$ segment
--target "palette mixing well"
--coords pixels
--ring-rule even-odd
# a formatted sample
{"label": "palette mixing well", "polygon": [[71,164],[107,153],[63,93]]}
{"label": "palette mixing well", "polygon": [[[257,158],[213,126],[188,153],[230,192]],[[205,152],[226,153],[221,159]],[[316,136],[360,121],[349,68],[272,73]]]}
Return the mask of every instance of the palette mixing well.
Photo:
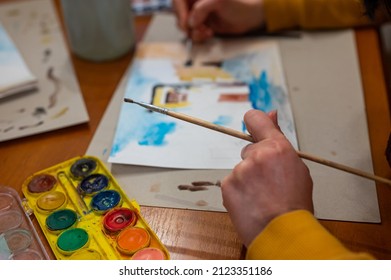
{"label": "palette mixing well", "polygon": [[112,175],[98,158],[87,156],[74,158],[36,173],[27,178],[22,187],[23,193],[27,200],[28,205],[33,211],[57,259],[169,259],[169,252],[146,222],[140,213],[138,203],[134,200],[130,200]]}
{"label": "palette mixing well", "polygon": [[28,211],[25,211],[24,203],[20,198],[18,192],[13,188],[5,186],[0,186],[0,260],[35,260],[50,259],[37,233],[31,220],[30,220]]}

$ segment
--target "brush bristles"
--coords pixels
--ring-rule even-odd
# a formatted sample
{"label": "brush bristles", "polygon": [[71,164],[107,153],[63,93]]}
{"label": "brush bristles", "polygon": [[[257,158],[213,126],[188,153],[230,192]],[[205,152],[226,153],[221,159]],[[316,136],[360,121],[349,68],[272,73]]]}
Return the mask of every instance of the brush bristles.
{"label": "brush bristles", "polygon": [[134,101],[132,99],[128,98],[124,98],[124,100],[125,102],[134,103]]}

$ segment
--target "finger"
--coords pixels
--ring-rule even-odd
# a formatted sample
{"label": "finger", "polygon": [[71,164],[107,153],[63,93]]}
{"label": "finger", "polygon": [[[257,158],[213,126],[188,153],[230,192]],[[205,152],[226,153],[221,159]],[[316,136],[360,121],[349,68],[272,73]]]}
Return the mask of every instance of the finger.
{"label": "finger", "polygon": [[268,117],[272,120],[276,127],[278,126],[278,122],[277,111],[275,110],[273,110],[267,113]]}
{"label": "finger", "polygon": [[281,129],[278,123],[278,115],[277,110],[272,110],[274,111],[271,111],[267,114],[271,119],[276,127],[282,132],[280,133],[284,133],[281,131]]}
{"label": "finger", "polygon": [[197,27],[202,24],[205,24],[210,14],[218,9],[219,5],[223,2],[216,0],[199,0],[194,3],[193,7],[189,16],[189,22],[193,28]]}
{"label": "finger", "polygon": [[214,33],[213,32],[211,29],[203,25],[198,28],[194,29],[193,28],[191,35],[194,42],[203,42],[213,37]]}
{"label": "finger", "polygon": [[243,161],[249,153],[249,150],[251,150],[253,145],[255,144],[250,144],[246,145],[246,146],[242,148],[241,153],[241,157]]}
{"label": "finger", "polygon": [[257,110],[249,110],[244,116],[244,120],[247,129],[254,140],[254,142],[258,142],[267,138],[279,137],[282,135],[280,130],[275,124],[275,123],[268,115],[261,111]]}
{"label": "finger", "polygon": [[182,0],[174,0],[173,3],[173,8],[177,17],[177,24],[181,30],[186,31],[188,30],[188,26],[189,10],[189,5],[187,0],[186,1]]}

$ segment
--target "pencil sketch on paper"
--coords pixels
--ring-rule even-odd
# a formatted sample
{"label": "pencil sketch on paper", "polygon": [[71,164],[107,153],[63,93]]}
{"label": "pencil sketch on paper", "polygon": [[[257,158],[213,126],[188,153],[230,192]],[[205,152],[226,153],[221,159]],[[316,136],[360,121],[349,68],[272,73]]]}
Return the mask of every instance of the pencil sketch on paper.
{"label": "pencil sketch on paper", "polygon": [[[293,145],[297,147],[295,128],[284,77],[277,43],[272,41],[258,42],[246,48],[221,43],[217,46],[199,52],[192,67],[184,67],[180,48],[166,43],[140,45],[136,58],[133,63],[125,93],[125,97],[159,106],[164,107],[220,125],[247,133],[243,120],[245,112],[253,108],[268,112],[274,109],[278,110],[279,122],[281,128]],[[240,160],[240,151],[248,142],[162,115],[154,113],[140,107],[123,103],[120,113],[109,161],[115,163],[174,168],[209,169],[232,169]]]}

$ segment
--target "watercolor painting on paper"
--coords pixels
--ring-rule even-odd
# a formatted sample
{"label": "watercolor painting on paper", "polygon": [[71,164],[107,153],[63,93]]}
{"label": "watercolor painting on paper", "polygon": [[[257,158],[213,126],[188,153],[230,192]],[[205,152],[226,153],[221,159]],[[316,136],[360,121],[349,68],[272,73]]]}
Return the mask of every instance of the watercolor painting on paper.
{"label": "watercolor painting on paper", "polygon": [[[125,93],[125,97],[163,107],[243,132],[248,133],[243,121],[243,115],[250,109],[257,109],[267,112],[277,109],[281,129],[296,148],[297,144],[294,122],[277,43],[273,41],[261,41],[257,40],[244,50],[234,43],[224,42],[199,47],[193,66],[187,67],[183,65],[185,55],[182,44],[164,43],[145,44],[140,45],[130,73]],[[109,162],[115,163],[173,168],[204,169],[232,169],[240,160],[240,151],[248,142],[172,118],[162,114],[154,113],[135,105],[124,103],[122,106],[110,155]]]}

